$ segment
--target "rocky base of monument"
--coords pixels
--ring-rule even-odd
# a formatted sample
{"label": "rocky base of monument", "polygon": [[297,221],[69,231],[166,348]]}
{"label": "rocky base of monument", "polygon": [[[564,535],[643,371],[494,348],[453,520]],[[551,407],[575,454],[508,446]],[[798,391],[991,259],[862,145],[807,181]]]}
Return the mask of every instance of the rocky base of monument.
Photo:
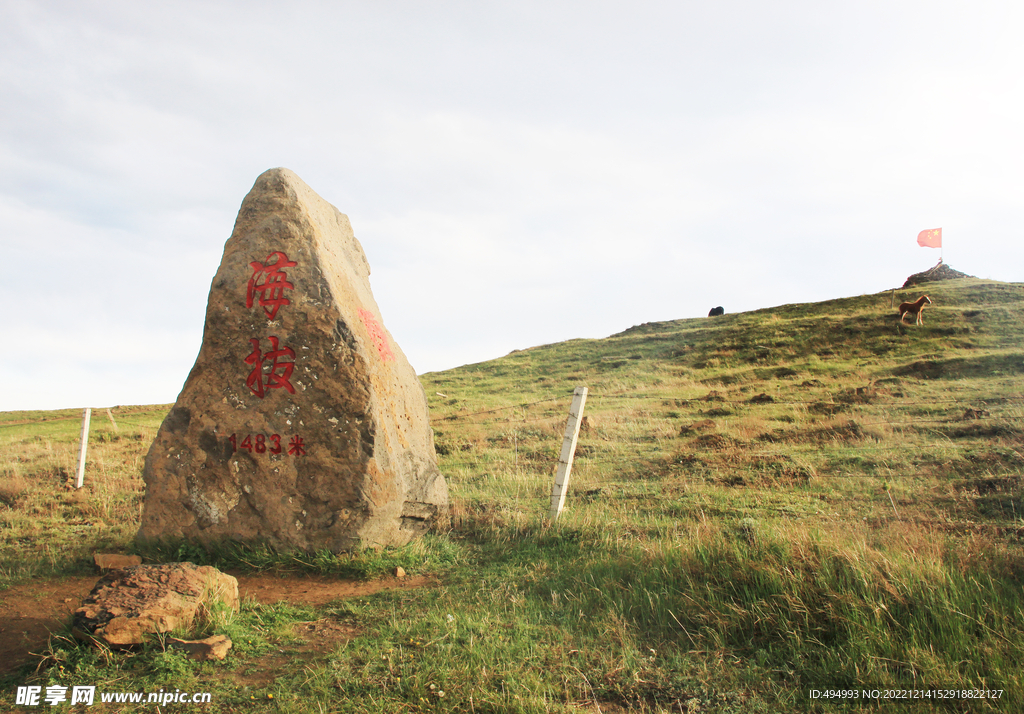
{"label": "rocky base of monument", "polygon": [[[189,630],[195,623],[201,609],[213,610],[218,602],[236,611],[240,608],[237,579],[210,566],[197,566],[188,562],[157,565],[142,565],[111,571],[101,578],[73,615],[72,628],[78,639],[97,642],[113,647],[127,647],[142,644],[147,635]],[[228,649],[221,644],[222,652]]]}

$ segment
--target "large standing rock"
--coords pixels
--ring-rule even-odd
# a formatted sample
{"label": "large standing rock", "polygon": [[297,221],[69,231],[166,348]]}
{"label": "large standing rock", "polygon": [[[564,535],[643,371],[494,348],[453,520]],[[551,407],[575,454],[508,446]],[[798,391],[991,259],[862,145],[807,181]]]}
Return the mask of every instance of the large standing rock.
{"label": "large standing rock", "polygon": [[335,552],[403,544],[423,533],[447,507],[447,485],[438,470],[424,392],[412,367],[384,327],[369,285],[369,266],[347,218],[287,169],[273,169],[260,176],[243,202],[210,292],[202,348],[188,379],[148,453],[143,474],[147,487],[139,540],[246,541],[307,550],[327,548]]}

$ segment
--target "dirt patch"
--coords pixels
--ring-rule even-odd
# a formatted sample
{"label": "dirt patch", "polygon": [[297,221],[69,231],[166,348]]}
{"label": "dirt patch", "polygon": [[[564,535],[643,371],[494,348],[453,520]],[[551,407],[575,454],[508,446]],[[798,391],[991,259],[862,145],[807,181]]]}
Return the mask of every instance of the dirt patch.
{"label": "dirt patch", "polygon": [[[99,575],[58,579],[36,579],[0,592],[0,678],[16,670],[31,658],[31,653],[39,653],[47,648],[50,634],[58,631],[66,624],[99,579]],[[233,574],[239,580],[239,596],[243,602],[250,598],[261,604],[273,604],[281,601],[316,606],[321,606],[335,600],[365,596],[387,589],[409,589],[437,586],[437,579],[431,576],[392,577],[369,581],[342,580],[328,576]],[[296,627],[296,636],[306,641],[310,652],[323,650],[328,644],[348,639],[353,635],[352,628],[329,620],[315,623],[299,623]]]}
{"label": "dirt patch", "polygon": [[238,579],[240,599],[244,602],[249,597],[262,604],[273,604],[281,601],[316,606],[320,606],[335,600],[369,595],[387,589],[412,589],[437,585],[437,579],[431,576],[414,576],[402,578],[389,577],[370,581],[344,580],[327,576],[280,576],[244,574],[229,572]]}
{"label": "dirt patch", "polygon": [[0,592],[0,676],[6,675],[19,667],[29,659],[29,653],[38,653],[47,648],[50,633],[58,630],[68,621],[98,580],[99,576],[47,580],[39,579]]}

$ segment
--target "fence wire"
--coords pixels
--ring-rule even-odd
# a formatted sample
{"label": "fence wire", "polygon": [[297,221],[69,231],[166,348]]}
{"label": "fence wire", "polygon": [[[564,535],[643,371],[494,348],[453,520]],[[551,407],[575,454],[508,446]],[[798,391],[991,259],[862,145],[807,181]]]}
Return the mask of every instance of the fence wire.
{"label": "fence wire", "polygon": [[[1024,397],[978,397],[967,400],[958,398],[903,401],[875,405],[876,408],[937,407],[952,405],[965,408],[970,415],[951,415],[943,419],[934,416],[881,419],[864,422],[852,422],[856,427],[889,426],[897,429],[927,424],[964,426],[981,422],[1024,420],[1024,415],[997,411],[977,410],[975,406],[1011,405],[1024,404]],[[478,411],[435,416],[429,420],[434,427],[454,422],[507,427],[566,418],[572,394],[561,394],[546,398]],[[843,401],[774,399],[770,402],[753,402],[749,399],[729,399],[707,396],[685,398],[621,391],[605,394],[591,392],[588,396],[588,411],[605,400],[629,400],[635,402],[657,402],[664,407],[681,406],[685,404],[726,404],[752,406],[802,406],[817,404],[853,409],[870,405]],[[508,465],[509,459],[466,459],[459,443],[450,447],[454,451],[438,455],[453,466],[472,467]],[[593,446],[585,435],[581,435],[580,444],[583,449],[576,457],[580,463],[601,464],[624,464],[624,458],[608,459],[586,453],[586,449]],[[25,426],[64,421],[82,421],[79,414],[0,423],[0,428]],[[626,457],[631,461],[664,463],[667,457],[653,449],[649,451],[640,450]],[[516,463],[539,464],[538,450],[534,448],[512,458]],[[117,426],[152,429],[159,425],[119,417],[115,421]],[[513,444],[517,450],[520,439],[515,433],[509,434],[507,430],[495,439],[495,431],[486,439],[493,442],[500,440]],[[753,452],[744,450],[744,456],[753,459],[784,455],[782,450]],[[554,468],[562,441],[551,435],[550,464]],[[781,441],[787,437],[787,431],[783,429],[776,432],[767,432],[760,438],[770,440],[774,435]],[[516,412],[515,417],[496,421],[487,417],[507,412]],[[846,418],[847,424],[851,423],[850,415],[843,412],[820,415],[829,418]],[[923,449],[950,448],[952,443],[916,445]],[[548,408],[537,414],[538,405],[561,403],[565,409]],[[875,448],[844,443],[844,450]],[[731,414],[717,417],[727,424],[733,420],[725,417],[743,417]],[[617,439],[614,444],[630,443],[630,439]],[[124,416],[136,416],[142,410],[133,410]],[[98,408],[96,417],[102,417],[105,408]],[[719,471],[730,470],[717,464],[713,468]],[[822,433],[826,438],[830,428],[825,425]],[[673,438],[666,436],[654,436],[653,440]],[[715,449],[706,449],[700,453],[713,453]],[[675,438],[683,438],[685,434],[680,433]],[[740,443],[733,448],[742,448]]]}
{"label": "fence wire", "polygon": [[[526,407],[561,400],[567,409],[571,397],[564,396],[496,409],[442,417],[442,421],[466,420],[470,423],[504,427],[500,437],[488,436],[487,441],[501,440],[516,450],[513,455],[507,451],[488,458],[468,458],[462,444],[453,445],[454,450],[440,456],[448,467],[484,470],[496,468],[534,468],[543,466],[543,471],[554,470],[562,442],[554,437],[542,440],[541,445],[525,446],[520,452],[520,441],[515,431],[516,426],[560,416],[567,417],[567,411],[551,410],[542,417],[525,417]],[[605,440],[595,443],[581,433],[576,460],[578,469],[588,465],[623,466],[629,472],[638,467],[667,470],[685,469],[694,474],[740,474],[757,477],[758,471],[751,473],[749,461],[783,465],[782,457],[796,469],[804,468],[794,459],[803,455],[788,448],[748,450],[740,442],[729,447],[741,449],[745,465],[741,467],[699,459],[700,454],[714,459],[715,449],[692,449],[686,454],[684,446],[645,450],[641,448],[624,455],[613,458],[587,451]],[[1014,421],[1024,419],[1024,415],[999,411],[978,410],[977,406],[1009,405],[1024,404],[1024,399],[1016,397],[980,397],[967,400],[960,398],[905,401],[888,404],[874,404],[875,408],[940,407],[949,412],[952,405],[967,412],[943,417],[895,417],[865,422],[853,421],[849,413],[822,414],[821,417],[845,419],[845,423],[823,424],[820,432],[825,443],[817,444],[811,454],[827,449],[831,443],[841,439],[843,452],[877,450],[877,445],[857,446],[842,439],[841,429],[851,424],[857,427],[888,426],[897,429],[925,424],[963,427],[981,422]],[[666,407],[697,403],[760,406],[770,404],[777,406],[823,404],[851,410],[872,405],[853,402],[819,400],[774,400],[760,403],[744,400],[697,397],[686,399],[635,393],[592,394],[588,395],[588,408],[608,399],[657,402]],[[473,417],[521,409],[525,414],[522,418],[488,422]],[[915,449],[930,451],[972,447],[948,440],[941,443],[915,445]],[[759,438],[770,443],[784,442],[788,435],[786,429],[766,433]],[[763,472],[766,477],[787,477],[787,474],[774,474],[770,469]],[[630,443],[630,439],[615,439],[608,446]],[[828,440],[828,432],[835,432],[836,439]],[[662,436],[653,440],[670,439],[674,437]],[[695,460],[687,460],[686,456],[697,456]],[[733,419],[723,418],[727,425]],[[796,434],[803,430],[794,430],[788,433]]]}

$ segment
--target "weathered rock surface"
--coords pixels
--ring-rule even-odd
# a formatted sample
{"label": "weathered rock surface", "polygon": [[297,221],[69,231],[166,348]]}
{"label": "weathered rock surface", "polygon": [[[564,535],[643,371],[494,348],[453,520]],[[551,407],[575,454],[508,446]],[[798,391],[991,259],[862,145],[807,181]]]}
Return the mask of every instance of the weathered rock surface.
{"label": "weathered rock surface", "polygon": [[273,169],[260,176],[243,202],[210,291],[203,342],[197,361],[149,451],[143,473],[147,488],[139,540],[183,539],[206,543],[227,540],[269,543],[279,547],[340,552],[356,548],[401,545],[424,533],[447,508],[448,489],[438,469],[424,392],[412,367],[384,327],[369,285],[369,266],[347,218],[287,169]]}
{"label": "weathered rock surface", "polygon": [[73,616],[73,628],[81,636],[95,638],[115,648],[143,643],[146,634],[169,632],[177,628],[186,629],[191,627],[200,608],[220,602],[237,611],[239,605],[237,579],[210,566],[198,566],[185,562],[160,565],[142,565],[127,569],[112,571],[100,579]]}

